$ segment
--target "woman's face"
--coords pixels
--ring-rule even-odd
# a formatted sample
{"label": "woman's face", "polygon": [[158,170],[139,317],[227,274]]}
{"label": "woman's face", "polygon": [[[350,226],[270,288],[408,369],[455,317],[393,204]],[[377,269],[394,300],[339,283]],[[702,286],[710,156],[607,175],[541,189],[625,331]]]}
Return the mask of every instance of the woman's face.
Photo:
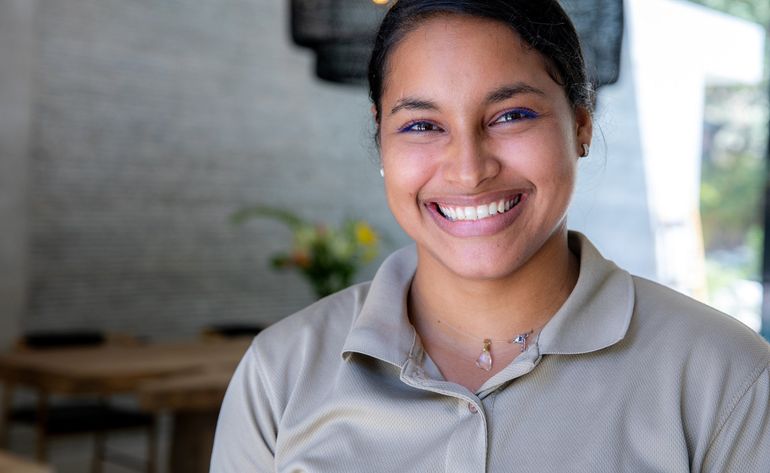
{"label": "woman's face", "polygon": [[566,231],[565,218],[574,185],[577,159],[583,143],[590,143],[591,123],[588,112],[573,110],[562,87],[548,74],[544,57],[524,43],[510,28],[499,22],[463,16],[442,16],[429,19],[406,35],[390,54],[381,105],[380,140],[387,198],[396,220],[417,244],[421,260],[428,258],[462,277],[476,279],[499,279],[515,272],[552,239]]}

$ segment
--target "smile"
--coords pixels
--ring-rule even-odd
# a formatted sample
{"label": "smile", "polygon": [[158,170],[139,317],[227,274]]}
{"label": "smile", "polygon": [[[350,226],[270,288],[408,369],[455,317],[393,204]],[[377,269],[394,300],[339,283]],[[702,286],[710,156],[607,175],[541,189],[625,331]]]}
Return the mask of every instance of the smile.
{"label": "smile", "polygon": [[445,219],[452,221],[472,221],[485,219],[508,212],[519,204],[523,194],[518,194],[511,198],[502,199],[488,203],[475,206],[453,206],[437,203],[435,204],[438,211]]}

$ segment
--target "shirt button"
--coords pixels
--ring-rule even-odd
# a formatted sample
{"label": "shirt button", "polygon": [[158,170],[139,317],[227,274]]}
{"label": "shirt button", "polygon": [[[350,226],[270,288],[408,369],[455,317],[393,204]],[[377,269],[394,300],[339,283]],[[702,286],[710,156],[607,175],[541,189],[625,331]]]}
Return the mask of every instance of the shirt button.
{"label": "shirt button", "polygon": [[472,414],[476,414],[478,411],[478,410],[474,403],[470,402],[468,404],[468,409]]}

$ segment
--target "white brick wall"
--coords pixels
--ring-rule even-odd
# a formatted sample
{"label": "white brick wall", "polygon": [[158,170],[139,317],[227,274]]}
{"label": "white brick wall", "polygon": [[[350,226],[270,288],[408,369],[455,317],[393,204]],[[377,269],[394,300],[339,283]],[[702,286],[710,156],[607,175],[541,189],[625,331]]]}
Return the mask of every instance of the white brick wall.
{"label": "white brick wall", "polygon": [[20,320],[23,314],[27,285],[27,216],[28,169],[27,162],[33,93],[33,73],[35,62],[35,37],[33,30],[35,0],[1,0],[0,5],[0,85],[0,350],[10,346],[20,331]]}
{"label": "white brick wall", "polygon": [[26,329],[89,327],[128,331],[155,337],[193,335],[203,324],[236,320],[269,323],[311,302],[310,290],[296,276],[277,274],[267,268],[268,254],[283,247],[289,233],[272,222],[253,222],[237,229],[227,222],[228,214],[245,204],[259,202],[290,207],[306,216],[335,222],[347,215],[365,217],[394,237],[392,247],[405,242],[385,206],[380,179],[369,140],[369,107],[364,89],[321,84],[313,78],[310,54],[289,44],[286,2],[278,0],[220,0],[202,3],[191,0],[43,0],[36,20],[41,46],[40,90],[35,101],[31,188],[31,287]]}

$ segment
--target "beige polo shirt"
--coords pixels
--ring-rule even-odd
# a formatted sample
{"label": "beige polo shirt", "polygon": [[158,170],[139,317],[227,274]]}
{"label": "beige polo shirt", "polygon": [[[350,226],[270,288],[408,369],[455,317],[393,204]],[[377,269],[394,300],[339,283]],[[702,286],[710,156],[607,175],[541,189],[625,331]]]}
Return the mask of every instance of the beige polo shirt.
{"label": "beige polo shirt", "polygon": [[580,258],[580,273],[576,288],[529,349],[475,392],[445,380],[425,352],[406,314],[406,294],[417,263],[414,248],[400,250],[386,260],[371,283],[361,284],[331,296],[264,330],[255,340],[236,371],[220,412],[211,466],[212,473],[289,472],[361,473],[378,472],[427,472],[636,473],[717,472],[770,473],[770,345],[740,323],[704,305],[650,281],[634,277],[603,258],[584,236],[571,232],[569,245]]}

